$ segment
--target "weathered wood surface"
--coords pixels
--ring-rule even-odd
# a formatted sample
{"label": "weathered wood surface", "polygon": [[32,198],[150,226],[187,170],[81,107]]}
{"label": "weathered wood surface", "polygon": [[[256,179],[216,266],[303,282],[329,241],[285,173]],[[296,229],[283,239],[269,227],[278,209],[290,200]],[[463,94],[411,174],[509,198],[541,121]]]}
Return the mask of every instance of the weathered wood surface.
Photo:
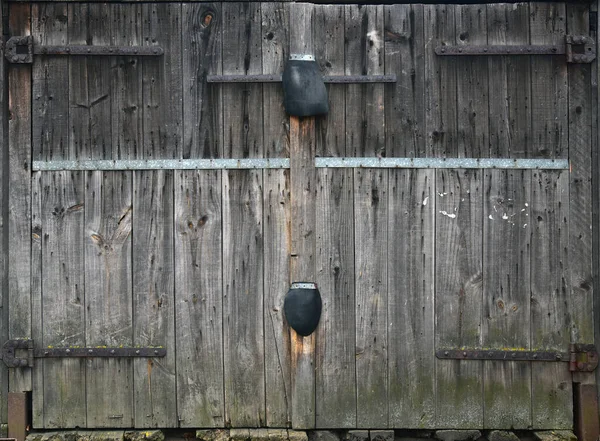
{"label": "weathered wood surface", "polygon": [[[8,290],[11,294],[8,298],[8,338],[13,339],[31,338],[32,313],[31,306],[31,253],[30,249],[31,233],[31,187],[30,166],[32,154],[31,117],[32,104],[31,87],[31,67],[27,65],[11,66],[8,72],[8,111],[10,116],[8,122],[8,185],[8,240],[6,246],[8,257]],[[11,5],[9,17],[9,34],[14,35],[31,35],[30,16],[31,12],[28,4]],[[32,386],[31,369],[9,369],[9,392],[19,392],[31,390]]]}
{"label": "weathered wood surface", "polygon": [[388,286],[390,290],[388,298],[388,383],[390,427],[420,428],[435,426],[435,396],[434,359],[431,355],[434,351],[434,271],[435,173],[431,170],[390,170],[389,188],[388,247]]}
{"label": "weathered wood surface", "polygon": [[[31,295],[32,317],[32,337],[34,341],[43,341],[43,306],[42,287],[43,283],[42,276],[42,215],[41,211],[42,205],[42,173],[34,173],[31,178],[32,192],[31,220],[32,226],[31,249]],[[35,427],[44,427],[44,371],[43,366],[41,368],[32,370],[32,391],[38,391],[38,393],[32,392],[32,422]],[[85,398],[85,388],[84,390],[84,400]]]}
{"label": "weathered wood surface", "polygon": [[[132,293],[132,173],[92,171],[86,172],[85,185],[85,272],[86,346],[131,346],[133,342]],[[130,427],[134,424],[133,360],[124,358],[118,359],[91,358],[86,360],[87,418],[87,427]]]}
{"label": "weathered wood surface", "polygon": [[[482,348],[481,336],[483,290],[482,245],[482,213],[483,193],[482,182],[483,170],[437,170],[436,175],[436,195],[429,203],[433,204],[436,215],[436,310],[436,348]],[[478,428],[483,426],[483,363],[478,361],[436,360],[436,426],[441,427]]]}
{"label": "weathered wood surface", "polygon": [[[7,183],[8,169],[8,116],[7,75],[7,62],[4,56],[4,48],[0,46],[0,145],[2,146],[0,156],[0,201],[0,322],[0,340],[5,342],[8,338],[8,323],[9,319],[8,312],[8,257],[7,253],[8,241],[8,221],[7,217],[8,189]],[[0,367],[0,424],[6,423],[8,416],[7,402],[8,386],[8,369],[5,365]],[[4,23],[0,23],[0,30],[3,34],[7,30]],[[4,3],[0,0],[0,9]]]}

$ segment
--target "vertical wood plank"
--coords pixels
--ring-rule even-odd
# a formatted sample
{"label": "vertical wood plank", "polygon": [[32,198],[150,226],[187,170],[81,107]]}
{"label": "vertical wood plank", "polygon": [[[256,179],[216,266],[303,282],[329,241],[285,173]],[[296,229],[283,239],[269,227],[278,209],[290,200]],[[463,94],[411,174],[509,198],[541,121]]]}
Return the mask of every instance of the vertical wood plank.
{"label": "vertical wood plank", "polygon": [[[292,423],[290,378],[291,360],[290,354],[291,348],[290,329],[284,318],[283,309],[284,297],[289,287],[290,273],[289,251],[291,246],[291,233],[289,171],[274,169],[263,170],[264,188],[263,197],[264,245],[264,321],[266,412],[266,425],[270,427],[287,427]],[[261,3],[262,31],[262,65],[264,74],[280,74],[283,70],[285,61],[289,58],[289,5],[281,2]],[[289,157],[289,120],[283,107],[283,94],[279,84],[263,84],[264,145],[266,157]]]}
{"label": "vertical wood plank", "polygon": [[[8,290],[11,294],[8,299],[9,318],[8,323],[8,339],[31,338],[32,313],[31,306],[31,227],[30,219],[31,213],[31,178],[30,167],[32,155],[31,118],[31,66],[27,65],[12,66],[8,73],[8,109],[10,117],[8,123],[8,252]],[[10,6],[9,23],[9,35],[31,35],[30,19],[31,15],[29,3]],[[9,369],[9,392],[21,392],[31,390],[32,384],[31,369]]]}
{"label": "vertical wood plank", "polygon": [[[356,381],[357,427],[368,428],[386,428],[388,423],[387,370],[387,233],[388,170],[357,169],[353,171],[354,185],[355,286],[356,290]],[[346,152],[352,156],[385,156],[385,127],[384,84],[348,85],[346,100]],[[345,6],[345,70],[347,75],[375,75],[384,73],[384,21],[383,6],[349,6]]]}
{"label": "vertical wood plank", "polygon": [[[223,175],[223,280],[224,290],[223,309],[226,423],[236,427],[255,427],[265,425],[265,399],[263,285],[263,220],[262,171],[244,170],[240,171],[226,171]],[[223,86],[223,134],[224,156],[230,158],[263,157],[263,125],[262,84],[229,84]],[[262,74],[262,48],[260,3],[223,3],[223,74]]]}
{"label": "vertical wood plank", "polygon": [[167,348],[167,356],[163,358],[133,360],[135,411],[135,427],[177,427],[175,360],[176,355],[175,342],[174,300],[173,185],[173,173],[169,171],[136,171],[133,176],[133,263],[133,314],[134,318],[133,339],[134,346],[161,346]]}
{"label": "vertical wood plank", "polygon": [[[131,241],[132,219],[132,178],[130,172],[112,172],[92,171],[86,173],[85,184],[85,268],[86,346],[129,346],[133,344],[132,315],[132,258]],[[88,427],[131,427],[134,423],[133,416],[133,364],[131,359],[111,359],[89,358],[87,362],[86,380],[87,390],[87,413]]]}
{"label": "vertical wood plank", "polygon": [[[82,172],[73,172],[64,171],[43,173],[40,180],[41,224],[42,323],[42,340],[38,342],[42,347],[85,346],[84,247],[84,177]],[[50,359],[43,361],[44,383],[44,428],[86,427],[86,402],[85,359]],[[33,391],[37,394],[43,391]]]}
{"label": "vertical wood plank", "polygon": [[[482,182],[483,170],[437,170],[436,175],[436,302],[436,349],[465,347],[472,348],[481,348],[481,318],[483,286],[482,273]],[[436,360],[436,427],[481,428],[483,424],[483,362],[463,360]]]}
{"label": "vertical wood plank", "polygon": [[[7,204],[8,200],[8,154],[9,147],[8,138],[8,119],[7,74],[7,62],[4,56],[4,47],[0,47],[0,142],[2,146],[0,157],[0,276],[0,339],[4,341],[8,340],[8,234]],[[8,386],[8,368],[0,365],[0,423],[6,423],[8,416],[7,402]],[[3,36],[6,31],[4,21],[0,25],[0,30]],[[0,0],[0,9],[4,3]]]}
{"label": "vertical wood plank", "polygon": [[177,395],[178,418],[182,427],[222,427],[224,423],[223,347],[222,311],[223,293],[222,279],[222,248],[221,171],[178,171],[175,175],[175,276]]}
{"label": "vertical wood plank", "polygon": [[[69,152],[68,128],[69,106],[69,77],[68,73],[69,61],[67,57],[39,57],[34,57],[34,63],[32,69],[32,92],[34,100],[32,119],[33,145],[33,160],[69,159],[73,156]],[[67,3],[59,4],[40,4],[32,5],[32,35],[36,44],[45,45],[63,45],[67,43],[68,31]]]}
{"label": "vertical wood plank", "polygon": [[[530,219],[531,229],[531,347],[536,350],[549,350],[564,351],[570,343],[570,308],[569,283],[568,230],[569,208],[568,174],[563,172],[537,171],[533,173],[531,211]],[[573,398],[571,374],[559,363],[532,363],[532,409],[533,427],[537,429],[571,429],[573,424]]]}
{"label": "vertical wood plank", "polygon": [[143,146],[137,153],[139,157],[146,159],[180,158],[182,154],[183,104],[182,61],[181,51],[182,43],[182,27],[181,4],[142,4],[142,45],[160,45],[164,50],[164,54],[160,57],[142,57],[138,58],[142,71],[142,89],[143,109],[141,113],[143,117]]}
{"label": "vertical wood plank", "polygon": [[216,84],[207,85],[206,78],[207,74],[222,74],[222,29],[223,23],[221,3],[184,3],[182,7],[182,72],[183,92],[183,145],[182,158],[211,158],[222,157],[223,152],[222,143],[222,129],[220,123],[222,119],[222,112],[221,87]]}
{"label": "vertical wood plank", "polygon": [[[32,173],[31,186],[32,205],[31,206],[32,214],[31,225],[32,223],[31,254],[32,263],[31,269],[32,323],[32,337],[34,341],[43,342],[43,326],[42,287],[43,283],[42,264],[42,172]],[[37,367],[32,372],[32,400],[31,407],[33,427],[44,427],[44,367],[43,362],[41,359]]]}
{"label": "vertical wood plank", "polygon": [[458,157],[457,129],[457,66],[459,61],[453,57],[440,57],[435,54],[435,47],[442,45],[453,45],[455,41],[455,13],[456,5],[424,5],[425,55],[425,104],[426,142],[426,156],[443,157]]}
{"label": "vertical wood plank", "polygon": [[[143,115],[142,90],[142,69],[139,57],[122,57],[111,57],[110,91],[113,159],[131,159],[139,157],[142,149],[142,119]],[[129,46],[142,45],[142,4],[129,3],[131,4],[110,4],[111,36],[111,44],[116,46],[123,45]]]}
{"label": "vertical wood plank", "polygon": [[388,344],[388,379],[390,427],[407,428],[420,428],[433,427],[435,423],[435,407],[434,350],[434,266],[435,176],[433,170],[390,170],[388,233],[389,240],[388,251]]}
{"label": "vertical wood plank", "polygon": [[[315,117],[304,118],[290,117],[290,164],[291,238],[290,267],[290,282],[316,281],[316,233],[315,229],[316,215],[316,173],[314,165],[316,146]],[[317,335],[319,331],[304,338],[291,329],[291,357],[292,427],[299,429],[314,429],[316,421],[316,389],[315,356]],[[314,4],[291,4],[289,20],[290,26],[290,53],[305,54],[314,54],[313,34]]]}
{"label": "vertical wood plank", "polygon": [[425,128],[425,105],[424,12],[423,5],[384,5],[385,21],[385,74],[396,74],[398,81],[394,84],[387,84],[385,88],[386,156],[393,157],[421,157],[426,156],[425,140],[424,134]]}
{"label": "vertical wood plank", "polygon": [[[530,236],[531,172],[526,170],[487,170],[484,175],[484,196],[483,287],[484,291],[482,337],[484,347],[497,348],[520,348],[526,350],[530,348]],[[530,363],[503,361],[484,361],[484,428],[507,428],[524,429],[531,426],[531,370]]]}

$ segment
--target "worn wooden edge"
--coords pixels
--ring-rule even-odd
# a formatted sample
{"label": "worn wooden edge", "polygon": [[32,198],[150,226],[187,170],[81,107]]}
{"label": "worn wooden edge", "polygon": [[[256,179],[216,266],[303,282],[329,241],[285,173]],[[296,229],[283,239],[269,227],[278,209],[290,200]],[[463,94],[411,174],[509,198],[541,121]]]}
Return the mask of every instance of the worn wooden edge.
{"label": "worn wooden edge", "polygon": [[[312,1],[303,1],[303,3],[320,4],[346,4],[369,5],[411,4],[475,4],[522,3],[522,0],[490,1],[464,0],[442,1],[429,0],[411,1],[404,0],[398,1],[391,0],[385,1],[363,1],[341,0],[314,0]],[[145,0],[131,0],[127,1],[113,0],[103,1],[105,0],[91,0],[84,3],[115,3],[121,4],[132,3],[155,3],[172,2],[169,0],[155,0],[151,1]],[[4,0],[9,3],[48,3],[55,2],[78,3],[83,3],[81,0],[45,0],[41,1],[23,0]],[[547,2],[543,0],[531,0],[530,3],[563,3],[586,4],[591,4],[592,0],[567,0],[563,2],[554,0]],[[294,0],[281,0],[249,1],[247,0],[240,3],[270,3],[275,2],[294,3]],[[205,0],[190,0],[185,3],[203,3],[208,2]],[[240,2],[237,0],[222,0],[223,3],[236,2]]]}

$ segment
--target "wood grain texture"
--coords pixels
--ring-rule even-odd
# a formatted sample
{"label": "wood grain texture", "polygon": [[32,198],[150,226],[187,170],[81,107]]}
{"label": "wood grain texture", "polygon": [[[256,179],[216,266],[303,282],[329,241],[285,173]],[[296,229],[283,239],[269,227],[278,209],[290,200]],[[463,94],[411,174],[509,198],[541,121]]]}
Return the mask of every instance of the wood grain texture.
{"label": "wood grain texture", "polygon": [[455,13],[456,5],[424,5],[424,37],[426,48],[424,56],[425,60],[425,113],[426,135],[426,155],[437,157],[458,157],[457,126],[457,68],[459,61],[453,57],[440,57],[435,54],[435,47],[443,45],[453,45],[455,41]]}
{"label": "wood grain texture", "polygon": [[425,139],[425,105],[424,6],[418,5],[384,5],[384,17],[385,35],[384,39],[385,65],[385,74],[397,74],[397,83],[385,85],[386,156],[393,157],[399,157],[426,156]]}
{"label": "wood grain texture", "polygon": [[[7,270],[8,260],[7,256],[8,238],[7,204],[8,200],[8,187],[6,183],[8,174],[8,104],[6,75],[7,73],[7,61],[4,57],[4,50],[3,46],[0,51],[0,141],[3,147],[0,156],[0,248],[0,296],[0,340],[5,341],[8,339],[8,278]],[[7,422],[8,412],[7,405],[8,383],[8,368],[5,366],[0,366],[0,422]],[[0,23],[0,32],[4,33],[6,31],[4,23]],[[0,9],[4,3],[0,0]]]}
{"label": "wood grain texture", "polygon": [[223,347],[222,308],[223,297],[222,248],[221,171],[176,171],[175,176],[175,296],[177,391],[177,409],[181,427],[222,427],[224,423]]}
{"label": "wood grain texture", "polygon": [[[496,348],[513,348],[530,349],[530,254],[531,218],[530,214],[531,196],[531,170],[486,170],[484,176],[483,259],[483,286],[484,294],[482,327],[483,347]],[[484,428],[526,428],[531,426],[531,367],[529,362],[495,361],[484,361]]]}
{"label": "wood grain texture", "polygon": [[[31,186],[32,208],[31,217],[32,232],[31,243],[31,296],[32,318],[32,337],[34,342],[39,341],[43,342],[43,328],[42,287],[43,284],[42,275],[42,179],[43,173],[39,172],[32,173]],[[44,427],[44,374],[43,361],[40,360],[39,368],[32,370],[32,399],[31,403],[32,419],[32,423],[34,427]]]}
{"label": "wood grain texture", "polygon": [[[291,423],[291,348],[290,329],[284,317],[283,311],[284,297],[289,287],[290,275],[289,252],[291,248],[291,217],[289,170],[268,169],[263,171],[264,188],[263,195],[264,271],[264,321],[266,425],[272,427],[288,427]],[[278,74],[283,71],[284,62],[289,58],[289,4],[275,3],[261,3],[262,29],[262,61],[264,74]],[[283,94],[279,84],[263,84],[263,112],[265,157],[289,157],[289,121],[283,107]]]}
{"label": "wood grain texture", "polygon": [[[385,428],[388,424],[387,369],[387,239],[388,170],[355,169],[353,173],[354,187],[355,270],[356,338],[356,379],[357,427],[368,428],[376,427]],[[349,85],[346,94],[346,151],[349,156],[385,156],[384,84],[368,84],[364,85]],[[361,6],[347,5],[345,9],[345,75],[379,75],[384,73],[384,21],[383,6]]]}
{"label": "wood grain texture", "polygon": [[[483,170],[437,170],[436,175],[436,193],[434,202],[436,215],[436,299],[436,349],[465,347],[472,348],[481,348],[482,303],[483,297],[482,250],[482,211],[483,195],[482,182]],[[483,363],[478,361],[436,360],[436,427],[481,428],[483,424]]]}
{"label": "wood grain texture", "polygon": [[[531,86],[530,57],[508,57],[488,57],[489,90],[494,90],[494,97],[490,95],[489,106],[490,119],[489,123],[490,157],[500,157],[513,158],[526,157],[530,155],[530,140],[529,132],[531,121]],[[487,4],[488,44],[529,44],[529,3],[517,3],[513,5],[499,4]]]}
{"label": "wood grain texture", "polygon": [[[570,307],[571,299],[569,294],[570,276],[568,269],[569,263],[569,231],[568,227],[569,211],[568,172],[534,171],[532,178],[531,223],[531,348],[538,350],[552,350],[563,351],[568,347],[570,340]],[[573,422],[573,398],[571,374],[559,363],[532,363],[532,423],[534,428],[558,428],[571,429]]]}
{"label": "wood grain texture", "polygon": [[[41,301],[43,338],[40,347],[85,346],[85,288],[84,275],[85,271],[84,250],[84,177],[82,172],[63,172],[44,173],[40,178],[41,249],[42,297]],[[44,428],[86,427],[86,402],[85,359],[62,360],[43,360],[44,384],[43,391],[34,391],[44,395]]]}
{"label": "wood grain texture", "polygon": [[141,44],[152,46],[158,45],[164,49],[164,54],[159,57],[138,58],[142,71],[142,94],[143,108],[141,112],[143,129],[143,146],[136,152],[138,157],[146,159],[175,158],[182,158],[183,118],[183,105],[182,62],[181,50],[182,46],[182,4],[162,4],[144,4],[141,11],[142,29],[142,35]]}
{"label": "wood grain texture", "polygon": [[167,348],[167,355],[163,358],[133,360],[135,409],[134,422],[136,427],[177,427],[176,392],[176,359],[174,307],[174,242],[173,171],[139,171],[133,173],[133,240],[132,244],[133,302],[134,325],[133,330],[133,342],[135,346],[161,346]]}
{"label": "wood grain texture", "polygon": [[[132,172],[111,172],[94,171],[85,173],[85,268],[86,346],[129,346],[133,344],[132,294],[132,183]],[[87,413],[87,423],[89,428],[104,427],[132,427],[134,423],[133,404],[133,361],[129,359],[109,359],[91,358],[86,361]]]}
{"label": "wood grain texture", "polygon": [[[68,129],[69,115],[69,57],[51,57],[37,56],[32,67],[32,91],[34,102],[32,112],[33,160],[71,159],[72,155],[69,151]],[[39,5],[32,5],[32,36],[37,45],[63,45],[67,43],[68,33],[68,23],[67,4],[61,3]]]}
{"label": "wood grain texture", "polygon": [[[476,158],[486,156],[489,150],[489,135],[488,62],[487,57],[468,57],[464,59],[459,59],[456,68],[456,86],[457,102],[456,106],[457,122],[457,156]],[[487,17],[485,5],[456,5],[455,10],[455,45],[487,45]],[[452,104],[446,104],[451,108]]]}
{"label": "wood grain texture", "polygon": [[[314,158],[316,154],[316,135],[315,118],[311,117],[304,118],[290,117],[290,178],[291,230],[290,282],[316,281],[316,173],[314,165]],[[296,429],[314,429],[316,421],[316,389],[315,354],[318,331],[307,337],[303,337],[291,330],[291,355],[292,427]],[[315,5],[305,4],[290,4],[290,53],[314,53],[313,29]]]}
{"label": "wood grain texture", "polygon": [[435,173],[431,170],[390,170],[389,174],[388,261],[388,318],[388,386],[390,419],[389,426],[396,428],[422,428],[435,426],[435,379],[432,373],[434,369],[434,240]]}
{"label": "wood grain texture", "polygon": [[[225,383],[225,422],[235,427],[258,427],[265,424],[265,407],[263,261],[263,193],[262,170],[235,170],[223,172],[223,284],[224,288],[223,309]],[[262,157],[264,152],[263,129],[262,84],[228,84],[223,86],[223,134],[224,156],[228,158]],[[223,3],[223,74],[262,74],[262,44],[260,3]]]}
{"label": "wood grain texture", "polygon": [[[8,111],[10,116],[8,123],[8,244],[8,290],[11,294],[8,299],[8,339],[31,338],[32,313],[31,306],[31,252],[30,248],[31,232],[31,177],[30,166],[32,154],[31,115],[32,108],[31,99],[31,66],[27,65],[11,66],[8,72]],[[11,5],[9,17],[9,34],[14,35],[31,35],[30,16],[30,4]],[[32,389],[31,369],[9,369],[9,392],[20,392]]]}
{"label": "wood grain texture", "polygon": [[209,85],[206,81],[207,74],[222,74],[222,34],[223,20],[221,3],[184,3],[182,7],[182,53],[183,111],[183,145],[182,158],[213,158],[222,157],[223,153],[222,140],[222,106],[221,87],[215,84]]}

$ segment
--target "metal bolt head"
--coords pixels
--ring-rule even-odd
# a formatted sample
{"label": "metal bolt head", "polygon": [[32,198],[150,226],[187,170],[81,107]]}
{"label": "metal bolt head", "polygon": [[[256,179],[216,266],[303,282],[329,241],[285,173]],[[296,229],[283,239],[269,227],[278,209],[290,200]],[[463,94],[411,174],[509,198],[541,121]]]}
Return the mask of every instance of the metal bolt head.
{"label": "metal bolt head", "polygon": [[136,350],[135,352],[138,356],[140,354],[140,350]]}
{"label": "metal bolt head", "polygon": [[116,353],[115,352],[115,350],[113,349],[109,352],[112,354]]}
{"label": "metal bolt head", "polygon": [[71,350],[70,349],[66,349],[65,353],[66,352],[68,354],[70,354]]}
{"label": "metal bolt head", "polygon": [[90,348],[88,351],[89,354],[92,354],[93,352],[92,348],[91,350]]}
{"label": "metal bolt head", "polygon": [[557,360],[561,360],[562,359],[562,355],[560,354],[556,354],[556,358]]}

